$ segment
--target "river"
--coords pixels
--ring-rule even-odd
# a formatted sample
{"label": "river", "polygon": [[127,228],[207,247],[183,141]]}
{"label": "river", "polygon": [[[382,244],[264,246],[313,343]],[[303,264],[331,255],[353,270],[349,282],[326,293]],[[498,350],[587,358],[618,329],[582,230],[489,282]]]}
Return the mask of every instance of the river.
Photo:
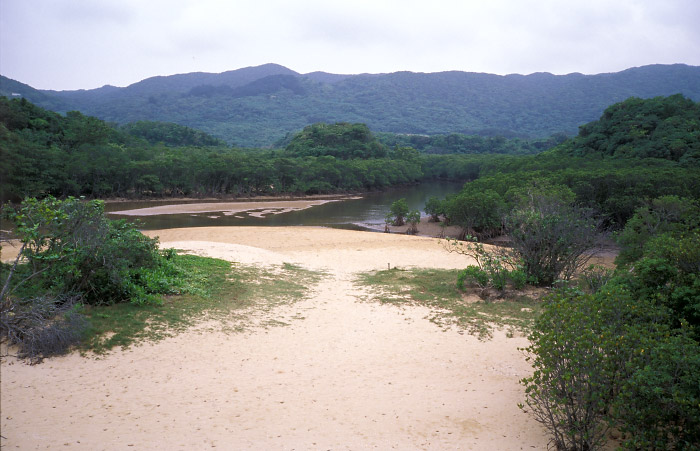
{"label": "river", "polygon": [[[254,210],[243,214],[227,215],[222,212],[215,212],[140,216],[115,214],[110,212],[129,210],[162,205],[176,205],[183,202],[169,201],[144,201],[107,203],[105,208],[111,219],[125,218],[130,221],[138,220],[140,229],[147,230],[187,227],[222,226],[321,226],[363,230],[368,230],[384,224],[384,218],[393,202],[401,198],[405,198],[411,210],[423,210],[426,200],[433,196],[440,198],[459,191],[463,184],[446,182],[431,182],[412,186],[392,189],[386,191],[366,194],[357,199],[330,202],[302,210],[256,217],[249,214],[259,210]],[[201,201],[215,203],[220,201]]]}

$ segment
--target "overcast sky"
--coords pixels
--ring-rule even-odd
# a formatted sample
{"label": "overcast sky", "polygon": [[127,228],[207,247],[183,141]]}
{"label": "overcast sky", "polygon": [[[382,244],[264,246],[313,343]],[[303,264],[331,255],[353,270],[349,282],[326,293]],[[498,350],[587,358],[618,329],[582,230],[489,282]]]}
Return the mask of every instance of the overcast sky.
{"label": "overcast sky", "polygon": [[700,66],[700,0],[685,0],[295,0],[0,0],[0,74],[41,89],[89,89],[106,85],[125,86],[151,76],[193,72],[219,72],[273,62],[302,73],[321,71],[349,74],[399,71],[430,72],[456,70],[502,74],[515,73],[551,72],[556,74],[613,72],[640,65],[682,63]]}

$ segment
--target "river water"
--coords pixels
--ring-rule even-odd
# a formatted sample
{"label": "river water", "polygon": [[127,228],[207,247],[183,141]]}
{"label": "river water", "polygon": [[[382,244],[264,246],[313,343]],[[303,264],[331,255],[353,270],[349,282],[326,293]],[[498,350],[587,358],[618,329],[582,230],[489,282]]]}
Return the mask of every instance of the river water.
{"label": "river water", "polygon": [[[364,194],[362,198],[327,203],[302,210],[256,217],[248,214],[226,215],[222,212],[153,215],[149,216],[129,216],[109,214],[112,219],[124,218],[130,221],[138,221],[141,229],[148,230],[187,227],[220,226],[321,226],[363,230],[367,230],[383,225],[385,216],[389,211],[390,205],[398,199],[405,198],[411,210],[423,210],[426,200],[433,196],[440,198],[459,191],[463,184],[446,182],[431,182],[374,193]],[[131,202],[107,203],[104,209],[108,212],[121,211],[163,205],[176,205],[183,202],[165,201],[139,201]],[[262,210],[254,210],[249,213]]]}

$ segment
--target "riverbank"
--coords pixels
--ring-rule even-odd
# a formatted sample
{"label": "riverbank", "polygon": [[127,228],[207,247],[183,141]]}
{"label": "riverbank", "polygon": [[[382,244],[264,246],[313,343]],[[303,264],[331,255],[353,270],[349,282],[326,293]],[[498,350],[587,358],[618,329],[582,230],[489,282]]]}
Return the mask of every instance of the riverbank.
{"label": "riverbank", "polygon": [[209,197],[152,197],[130,198],[110,198],[102,199],[107,205],[112,204],[141,202],[146,203],[199,203],[222,202],[258,202],[279,201],[302,200],[339,200],[360,197],[369,193],[357,193],[329,194],[291,194],[269,195],[233,196]]}
{"label": "riverbank", "polygon": [[524,397],[518,381],[532,371],[517,348],[527,346],[527,339],[497,331],[491,340],[483,341],[455,330],[444,331],[428,320],[429,309],[418,307],[401,308],[364,301],[370,288],[353,283],[358,272],[397,267],[462,268],[472,262],[466,256],[446,253],[436,238],[309,227],[198,227],[144,232],[160,238],[162,245],[245,264],[268,266],[290,263],[325,272],[322,280],[304,301],[274,309],[268,315],[288,325],[282,327],[262,328],[237,333],[197,328],[165,340],[116,351],[98,359],[71,354],[32,367],[5,357],[2,361],[2,446],[36,449],[59,444],[68,449],[122,449],[131,445],[143,449],[187,449],[209,447],[245,449],[546,449],[547,437],[539,425],[516,406]]}
{"label": "riverbank", "polygon": [[209,213],[219,212],[226,216],[230,216],[246,212],[257,211],[251,214],[260,217],[270,214],[278,214],[302,210],[331,202],[337,202],[342,200],[359,199],[359,197],[344,197],[346,198],[324,199],[282,200],[253,200],[242,202],[228,202],[186,203],[152,206],[141,208],[113,211],[109,211],[110,214],[129,216],[142,216]]}

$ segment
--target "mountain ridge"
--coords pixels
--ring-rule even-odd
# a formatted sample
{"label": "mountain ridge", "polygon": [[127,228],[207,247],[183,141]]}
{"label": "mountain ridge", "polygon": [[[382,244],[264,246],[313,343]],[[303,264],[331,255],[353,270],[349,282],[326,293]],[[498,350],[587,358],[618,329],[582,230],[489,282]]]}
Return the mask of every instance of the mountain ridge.
{"label": "mountain ridge", "polygon": [[696,101],[700,100],[700,67],[682,64],[641,66],[617,72],[589,75],[578,73],[556,75],[546,72],[500,75],[473,72],[447,71],[428,73],[404,71],[382,74],[360,74],[352,75],[317,72],[302,74],[280,65],[270,63],[215,74],[202,72],[151,77],[122,88],[107,86],[90,90],[68,91],[37,90],[5,77],[0,77],[0,94],[7,95],[8,89],[22,90],[21,95],[33,102],[59,112],[75,110],[121,124],[141,120],[166,121],[199,129],[236,145],[269,147],[287,135],[315,122],[360,122],[379,132],[437,134],[444,133],[495,134],[538,138],[561,132],[573,135],[580,126],[598,117],[607,106],[631,97],[649,98],[680,93]]}

